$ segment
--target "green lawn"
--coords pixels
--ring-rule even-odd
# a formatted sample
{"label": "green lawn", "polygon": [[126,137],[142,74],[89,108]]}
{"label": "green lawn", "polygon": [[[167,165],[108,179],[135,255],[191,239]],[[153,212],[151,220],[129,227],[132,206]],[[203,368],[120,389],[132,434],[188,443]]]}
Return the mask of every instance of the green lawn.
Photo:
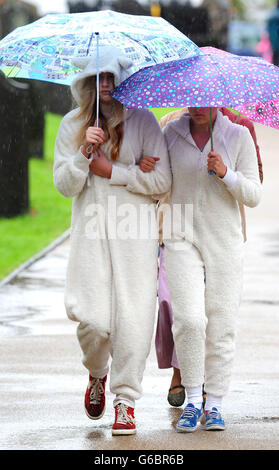
{"label": "green lawn", "polygon": [[154,108],[150,110],[154,113],[154,114],[159,121],[165,114],[166,114],[172,111],[174,111],[182,108]]}
{"label": "green lawn", "polygon": [[[57,191],[53,184],[53,177],[52,173],[54,144],[61,117],[50,113],[47,113],[45,121],[44,159],[39,159],[31,158],[29,161],[29,188],[30,208],[29,213],[9,219],[0,218],[0,280],[9,274],[21,264],[39,252],[52,242],[69,228],[72,200],[64,197]],[[158,119],[173,109],[154,109],[152,110]]]}
{"label": "green lawn", "polygon": [[53,184],[52,170],[53,162],[53,152],[56,134],[60,123],[61,117],[50,113],[46,115],[45,126],[44,159],[39,159],[31,158],[29,162],[29,187],[30,209],[29,213],[9,219],[4,218],[0,218],[0,279],[2,279],[21,264],[40,251],[53,241],[65,231],[69,228],[71,207],[71,200],[65,198],[59,194]]}

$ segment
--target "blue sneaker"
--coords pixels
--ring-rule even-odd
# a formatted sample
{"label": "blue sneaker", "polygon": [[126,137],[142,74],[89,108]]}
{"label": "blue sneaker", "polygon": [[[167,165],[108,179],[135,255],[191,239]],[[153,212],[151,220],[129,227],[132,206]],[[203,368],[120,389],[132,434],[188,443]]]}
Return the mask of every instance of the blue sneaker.
{"label": "blue sneaker", "polygon": [[204,412],[204,418],[205,424],[204,426],[205,430],[225,430],[225,423],[220,413],[217,408],[213,407],[212,410]]}
{"label": "blue sneaker", "polygon": [[198,425],[198,422],[201,416],[203,408],[199,409],[194,407],[193,403],[189,403],[185,408],[176,425],[176,430],[179,432],[193,432],[197,429]]}

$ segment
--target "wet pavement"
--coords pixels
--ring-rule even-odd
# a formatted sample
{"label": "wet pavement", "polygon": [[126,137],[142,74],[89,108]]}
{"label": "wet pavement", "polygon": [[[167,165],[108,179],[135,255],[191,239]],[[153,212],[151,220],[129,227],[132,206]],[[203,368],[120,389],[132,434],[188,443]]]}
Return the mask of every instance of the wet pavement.
{"label": "wet pavement", "polygon": [[259,208],[247,210],[248,239],[246,253],[243,299],[239,315],[236,354],[230,391],[224,402],[224,416],[228,426],[225,432],[207,432],[201,429],[189,435],[175,433],[174,426],[182,410],[168,406],[166,398],[172,370],[158,370],[154,342],[148,360],[143,383],[144,395],[136,404],[137,435],[133,436],[111,437],[111,431],[114,417],[113,396],[107,392],[107,412],[100,421],[90,421],[83,411],[83,396],[87,382],[87,373],[81,364],[81,354],[76,337],[76,324],[66,318],[63,301],[64,282],[69,243],[67,238],[33,263],[18,271],[16,277],[9,277],[9,282],[0,285],[0,348],[1,360],[0,383],[0,408],[1,424],[0,449],[11,450],[171,450],[279,450],[279,404],[277,398],[279,391],[278,345],[279,321],[279,225],[278,196],[279,162],[278,155],[279,131],[257,125],[256,128],[264,166],[264,198]]}

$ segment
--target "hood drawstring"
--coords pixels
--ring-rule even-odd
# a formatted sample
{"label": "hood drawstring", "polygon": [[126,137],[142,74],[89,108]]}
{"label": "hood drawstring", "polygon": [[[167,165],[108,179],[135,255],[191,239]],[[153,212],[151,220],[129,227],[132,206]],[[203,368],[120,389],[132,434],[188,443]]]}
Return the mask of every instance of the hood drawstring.
{"label": "hood drawstring", "polygon": [[225,149],[229,160],[231,169],[232,169],[233,166],[232,161],[228,147],[223,133],[222,132],[220,124],[219,125],[218,120],[216,120],[217,125],[220,133],[221,134]]}
{"label": "hood drawstring", "polygon": [[[229,162],[231,168],[233,167],[231,158],[228,146],[223,133],[220,125],[217,119],[216,118],[216,123],[218,127],[218,129],[221,135],[225,149]],[[213,177],[216,175],[209,174],[210,181],[212,188],[215,193],[219,193],[221,192],[221,188],[219,182]]]}

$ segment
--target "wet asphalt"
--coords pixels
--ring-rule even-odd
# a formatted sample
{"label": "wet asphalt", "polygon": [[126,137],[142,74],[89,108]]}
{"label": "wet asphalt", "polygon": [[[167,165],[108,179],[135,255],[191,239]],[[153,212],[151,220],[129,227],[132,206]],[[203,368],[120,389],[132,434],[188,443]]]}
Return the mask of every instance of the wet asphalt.
{"label": "wet asphalt", "polygon": [[1,419],[0,450],[7,450],[175,450],[279,450],[279,406],[278,401],[279,385],[278,348],[279,318],[279,160],[278,155],[279,131],[256,124],[256,129],[263,162],[264,174],[264,197],[259,207],[247,210],[248,241],[246,245],[243,298],[239,314],[236,353],[230,391],[224,401],[224,416],[227,426],[225,432],[210,432],[200,429],[191,434],[177,434],[174,427],[183,408],[171,408],[166,399],[171,377],[171,370],[158,370],[154,343],[147,363],[143,383],[144,395],[136,404],[137,435],[112,437],[111,428],[114,418],[113,397],[108,390],[106,413],[100,421],[90,421],[84,413],[83,402],[84,393],[87,383],[87,372],[81,364],[81,354],[76,337],[76,324],[66,318],[63,301],[66,263],[69,249],[69,240],[66,236],[48,250],[0,284],[0,351],[1,359],[0,382],[0,415]]}

